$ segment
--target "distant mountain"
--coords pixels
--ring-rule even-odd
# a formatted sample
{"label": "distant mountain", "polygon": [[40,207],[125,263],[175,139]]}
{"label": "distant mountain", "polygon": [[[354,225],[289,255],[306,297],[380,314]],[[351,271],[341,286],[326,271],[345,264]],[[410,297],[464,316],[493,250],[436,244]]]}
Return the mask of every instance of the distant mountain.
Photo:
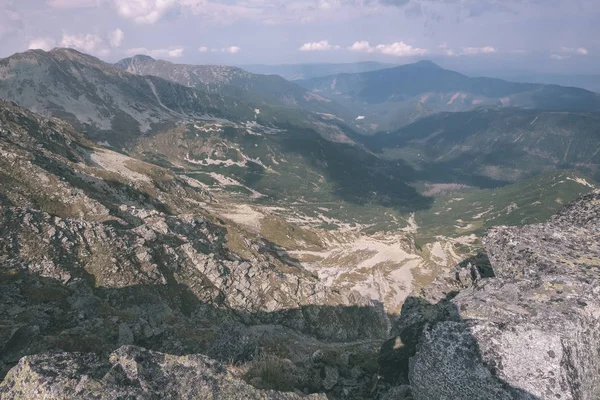
{"label": "distant mountain", "polygon": [[330,113],[343,118],[345,111],[334,102],[306,89],[279,76],[254,74],[236,67],[217,65],[194,65],[176,64],[162,60],[156,60],[148,56],[140,55],[122,60],[115,64],[116,67],[135,74],[156,76],[189,87],[238,99],[258,105],[270,105],[282,107],[298,108],[313,112]]}
{"label": "distant mountain", "polygon": [[[183,121],[221,119],[237,122],[253,121],[264,124],[294,124],[298,126],[311,126],[325,135],[330,125],[343,125],[343,120],[338,115],[341,107],[326,99],[279,77],[268,77],[250,74],[237,68],[225,67],[197,67],[184,68],[184,73],[178,74],[174,64],[154,61],[148,57],[131,58],[127,68],[137,73],[129,72],[115,66],[74,50],[58,48],[48,52],[32,50],[0,60],[0,98],[7,99],[40,114],[65,119],[94,140],[107,141],[112,145],[120,146],[133,143],[136,137],[170,128]],[[137,75],[149,62],[157,67],[145,75]],[[180,84],[169,79],[183,81],[186,72],[190,74],[187,81]],[[152,72],[163,74],[170,79],[153,76]]]}
{"label": "distant mountain", "polygon": [[600,75],[582,74],[575,74],[571,75],[563,74],[533,73],[497,73],[496,75],[500,78],[517,82],[526,82],[548,84],[555,84],[565,86],[578,87],[595,92],[600,93]]}
{"label": "distant mountain", "polygon": [[538,84],[509,82],[491,78],[472,78],[454,71],[446,70],[429,61],[422,61],[417,63],[376,71],[353,74],[339,74],[326,77],[297,81],[301,85],[322,95],[338,101],[355,112],[357,120],[356,125],[373,131],[394,129],[428,115],[443,111],[466,111],[485,105],[571,111],[600,111],[600,94],[577,88]]}
{"label": "distant mountain", "polygon": [[494,180],[517,181],[551,170],[567,168],[577,169],[596,178],[600,178],[600,113],[544,111],[509,108],[481,108],[471,111],[454,113],[446,112],[427,117],[391,133],[381,133],[361,139],[366,146],[388,159],[401,159],[419,170],[429,179],[440,178],[445,175],[461,171],[465,174],[479,176]]}
{"label": "distant mountain", "polygon": [[193,89],[154,76],[139,76],[116,68],[94,57],[69,49],[55,49],[49,52],[32,50],[0,60],[0,98],[11,100],[35,112],[65,119],[98,140],[108,140],[113,144],[126,143],[142,133],[148,133],[165,124],[173,124],[177,121],[202,117],[207,118],[229,118],[237,120],[254,119],[256,113],[253,106],[225,98],[221,95]]}
{"label": "distant mountain", "polygon": [[248,65],[240,66],[245,70],[250,72],[259,74],[278,75],[288,80],[293,80],[307,79],[326,76],[343,73],[358,73],[379,70],[394,67],[396,64],[383,63],[368,61],[363,62],[349,63],[325,63],[303,64],[267,65],[262,64]]}

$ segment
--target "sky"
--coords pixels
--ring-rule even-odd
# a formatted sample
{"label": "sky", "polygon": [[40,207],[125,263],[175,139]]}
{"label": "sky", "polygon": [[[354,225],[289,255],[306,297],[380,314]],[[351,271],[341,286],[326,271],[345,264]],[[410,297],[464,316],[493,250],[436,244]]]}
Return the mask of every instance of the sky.
{"label": "sky", "polygon": [[32,48],[48,50],[54,47],[71,47],[107,61],[115,61],[136,54],[143,54],[180,63],[241,65],[248,64],[280,64],[326,62],[338,63],[370,60],[400,64],[429,59],[451,69],[535,71],[562,73],[599,73],[600,59],[600,0],[0,0],[0,58]]}

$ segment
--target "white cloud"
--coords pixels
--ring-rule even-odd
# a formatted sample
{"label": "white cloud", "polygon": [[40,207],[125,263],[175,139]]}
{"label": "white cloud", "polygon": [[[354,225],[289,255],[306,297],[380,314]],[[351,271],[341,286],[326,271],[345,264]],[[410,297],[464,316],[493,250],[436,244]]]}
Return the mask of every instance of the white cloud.
{"label": "white cloud", "polygon": [[462,50],[461,54],[466,55],[488,54],[491,54],[496,52],[497,50],[492,46],[485,46],[483,47],[468,47],[462,48]]}
{"label": "white cloud", "polygon": [[50,50],[56,46],[56,41],[51,38],[43,37],[45,38],[37,38],[32,40],[29,44],[28,49],[39,49],[47,51]]}
{"label": "white cloud", "polygon": [[413,47],[401,41],[387,45],[380,45],[376,46],[376,50],[383,54],[396,56],[400,57],[417,56],[421,56],[427,53],[427,49],[417,48]]}
{"label": "white cloud", "polygon": [[120,29],[118,28],[109,34],[109,40],[111,47],[116,48],[120,47],[124,39],[124,32]]}
{"label": "white cloud", "polygon": [[200,53],[205,53],[209,51],[208,47],[204,46],[203,46],[198,49]]}
{"label": "white cloud", "polygon": [[139,48],[134,48],[128,49],[125,53],[131,56],[141,54],[147,55],[158,58],[162,57],[173,58],[178,58],[182,56],[184,51],[184,47],[179,46],[166,49],[148,49],[143,47]]}
{"label": "white cloud", "polygon": [[367,41],[358,41],[348,48],[348,49],[352,51],[362,52],[373,53],[375,50],[375,48],[370,46],[370,43]]}
{"label": "white cloud", "polygon": [[224,52],[232,54],[236,54],[240,52],[241,50],[241,48],[237,46],[228,46],[230,47],[222,48],[221,51]]}
{"label": "white cloud", "polygon": [[561,52],[569,54],[586,55],[590,54],[589,53],[589,51],[585,48],[582,47],[576,48],[561,47]]}
{"label": "white cloud", "polygon": [[558,60],[562,60],[570,58],[570,56],[564,56],[557,54],[551,54],[550,57],[551,59]]}
{"label": "white cloud", "polygon": [[118,14],[123,18],[132,20],[136,23],[141,24],[153,24],[166,14],[170,9],[178,5],[178,0],[113,0]]}
{"label": "white cloud", "polygon": [[110,49],[106,45],[103,39],[96,35],[92,34],[76,34],[72,35],[64,34],[60,43],[60,47],[65,47],[77,49],[90,54],[105,56],[110,53]]}
{"label": "white cloud", "polygon": [[338,49],[341,47],[340,46],[328,44],[330,43],[326,40],[322,40],[324,41],[316,42],[309,42],[302,45],[298,50],[303,51],[321,51]]}
{"label": "white cloud", "polygon": [[375,53],[376,52],[387,55],[391,55],[399,57],[421,56],[427,53],[426,49],[419,48],[409,45],[402,41],[389,44],[382,44],[372,47],[368,41],[358,41],[348,48],[351,51],[371,53]]}

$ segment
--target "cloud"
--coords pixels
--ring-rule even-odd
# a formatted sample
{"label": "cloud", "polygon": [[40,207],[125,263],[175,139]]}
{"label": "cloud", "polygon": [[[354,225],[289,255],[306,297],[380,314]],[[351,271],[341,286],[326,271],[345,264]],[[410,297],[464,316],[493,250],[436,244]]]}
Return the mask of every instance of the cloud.
{"label": "cloud", "polygon": [[496,53],[497,50],[492,46],[486,46],[482,47],[466,47],[462,48],[462,50],[461,54],[464,55],[472,55],[485,54],[489,54]]}
{"label": "cloud", "polygon": [[172,8],[178,5],[178,0],[113,0],[118,14],[123,18],[131,20],[138,24],[154,24],[160,19]]}
{"label": "cloud", "polygon": [[588,55],[589,53],[589,51],[585,48],[581,47],[577,48],[561,47],[561,51],[562,53],[571,54],[584,55]]}
{"label": "cloud", "polygon": [[117,28],[109,34],[109,40],[111,47],[116,48],[120,47],[124,39],[124,33],[121,29]]}
{"label": "cloud", "polygon": [[398,42],[387,45],[377,45],[376,50],[384,54],[396,56],[400,57],[415,56],[421,56],[427,53],[427,49],[417,48],[413,47],[403,42]]}
{"label": "cloud", "polygon": [[77,49],[89,54],[104,56],[110,54],[110,50],[102,38],[93,34],[77,34],[71,35],[67,34],[63,34],[60,44],[61,47],[65,47]]}
{"label": "cloud", "polygon": [[56,8],[68,9],[75,8],[88,8],[95,7],[100,5],[100,0],[49,0],[45,2],[51,7]]}
{"label": "cloud", "polygon": [[375,48],[370,46],[370,43],[367,41],[358,41],[348,48],[348,49],[352,51],[361,52],[373,53],[375,50]]}
{"label": "cloud", "polygon": [[28,49],[40,49],[46,51],[53,49],[56,45],[55,39],[44,37],[42,38],[37,38],[32,40],[29,44]]}
{"label": "cloud", "polygon": [[198,49],[200,53],[204,53],[208,52],[209,49],[207,48],[209,47],[203,46]]}
{"label": "cloud", "polygon": [[177,46],[166,49],[148,49],[144,47],[138,48],[132,48],[125,51],[125,53],[131,56],[141,54],[148,55],[152,57],[159,58],[163,57],[172,58],[178,58],[182,56],[184,52],[184,48],[180,46]]}
{"label": "cloud", "polygon": [[221,51],[223,52],[232,54],[236,54],[240,52],[241,50],[241,48],[237,46],[228,46],[230,47],[222,48]]}
{"label": "cloud", "polygon": [[324,41],[316,42],[309,42],[302,45],[298,50],[303,51],[322,51],[338,49],[340,48],[340,46],[328,44],[330,43],[326,40],[322,40]]}
{"label": "cloud", "polygon": [[400,57],[421,56],[429,52],[425,49],[419,48],[409,45],[402,41],[389,44],[382,44],[372,47],[368,41],[358,41],[348,48],[350,51],[372,53],[378,53]]}
{"label": "cloud", "polygon": [[564,56],[557,54],[551,54],[550,57],[551,59],[558,60],[564,60],[570,58],[570,56]]}

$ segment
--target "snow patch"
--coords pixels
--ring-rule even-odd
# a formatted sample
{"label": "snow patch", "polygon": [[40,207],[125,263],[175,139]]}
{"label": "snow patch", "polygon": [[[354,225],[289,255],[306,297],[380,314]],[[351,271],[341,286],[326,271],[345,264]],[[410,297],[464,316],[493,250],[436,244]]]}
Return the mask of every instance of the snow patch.
{"label": "snow patch", "polygon": [[587,187],[589,187],[593,189],[595,188],[595,186],[591,184],[586,180],[578,177],[576,178],[567,177],[566,179],[572,181],[573,181]]}

